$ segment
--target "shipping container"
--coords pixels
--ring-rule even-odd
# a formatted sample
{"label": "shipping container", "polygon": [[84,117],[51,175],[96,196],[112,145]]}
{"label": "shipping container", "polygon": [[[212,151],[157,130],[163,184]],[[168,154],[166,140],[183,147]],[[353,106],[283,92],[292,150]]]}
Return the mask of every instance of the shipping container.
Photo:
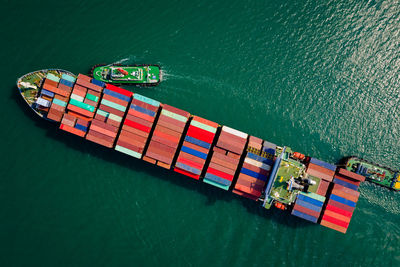
{"label": "shipping container", "polygon": [[311,158],[309,162],[319,166],[323,167],[332,171],[336,171],[336,166],[320,160],[315,158]]}
{"label": "shipping container", "polygon": [[298,217],[311,222],[316,223],[318,219],[318,218],[312,216],[301,212],[296,210],[292,210],[292,213],[291,214]]}

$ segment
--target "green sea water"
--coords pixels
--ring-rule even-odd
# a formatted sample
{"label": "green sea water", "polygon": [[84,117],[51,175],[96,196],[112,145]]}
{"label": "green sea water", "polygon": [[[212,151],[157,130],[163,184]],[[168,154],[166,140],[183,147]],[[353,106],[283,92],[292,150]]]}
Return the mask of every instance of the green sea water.
{"label": "green sea water", "polygon": [[0,195],[0,266],[346,266],[400,266],[400,194],[366,183],[360,187],[361,196],[346,235],[305,221],[278,210],[265,210],[252,201],[107,149],[62,132],[47,122],[37,118],[19,98],[15,84],[16,79],[27,72],[50,67],[62,68],[75,73],[86,73],[92,65],[99,63],[159,63],[164,71],[164,81],[156,88],[136,88],[136,92],[180,108],[195,114],[332,163],[344,156],[356,155],[400,169],[400,6],[398,1],[308,1],[236,1],[2,1],[0,11],[2,97],[0,101],[1,142]]}

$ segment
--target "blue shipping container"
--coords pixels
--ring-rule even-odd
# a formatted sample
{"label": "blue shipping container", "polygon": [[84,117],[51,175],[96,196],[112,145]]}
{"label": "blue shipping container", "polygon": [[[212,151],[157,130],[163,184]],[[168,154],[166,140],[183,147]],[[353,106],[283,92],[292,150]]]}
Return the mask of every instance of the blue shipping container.
{"label": "blue shipping container", "polygon": [[184,146],[182,146],[181,151],[192,155],[203,159],[207,159],[207,154],[203,153],[188,147]]}
{"label": "blue shipping container", "polygon": [[107,89],[105,89],[104,88],[103,93],[117,98],[124,101],[129,102],[131,98],[129,97],[118,93]]}
{"label": "blue shipping container", "polygon": [[297,210],[293,210],[291,214],[301,218],[309,221],[315,223],[317,222],[318,218],[312,216],[298,211]]}
{"label": "blue shipping container", "polygon": [[310,163],[312,163],[319,166],[323,167],[330,170],[334,171],[336,170],[336,166],[325,162],[315,158],[311,158]]}
{"label": "blue shipping container", "polygon": [[356,191],[358,190],[358,186],[350,183],[346,182],[345,181],[334,178],[333,181],[335,183],[343,186]]}
{"label": "blue shipping container", "polygon": [[232,182],[227,180],[210,173],[206,173],[205,178],[207,179],[215,182],[225,186],[229,186],[231,183]]}
{"label": "blue shipping container", "polygon": [[87,131],[87,127],[84,126],[77,123],[75,126],[76,129],[86,132]]}
{"label": "blue shipping container", "polygon": [[245,168],[242,168],[241,171],[241,173],[245,174],[258,179],[264,181],[268,180],[267,179],[267,177],[261,174]]}
{"label": "blue shipping container", "polygon": [[44,89],[42,89],[41,93],[44,95],[51,97],[54,97],[54,93],[46,90]]}
{"label": "blue shipping container", "polygon": [[200,146],[207,149],[210,149],[210,144],[201,140],[199,140],[195,138],[188,136],[185,137],[185,141],[186,141],[193,144]]}
{"label": "blue shipping container", "polygon": [[92,79],[91,83],[97,85],[101,87],[104,87],[105,85],[105,83],[101,81],[94,79]]}
{"label": "blue shipping container", "polygon": [[155,117],[156,113],[157,112],[152,111],[136,105],[135,104],[131,104],[130,108],[142,113],[148,115],[152,117]]}
{"label": "blue shipping container", "polygon": [[250,152],[248,152],[246,156],[249,158],[253,159],[260,162],[264,163],[271,166],[273,164],[273,160],[262,157],[257,155]]}
{"label": "blue shipping container", "polygon": [[296,204],[300,206],[305,207],[317,212],[321,212],[322,207],[321,206],[317,206],[312,204],[308,202],[303,201],[297,198],[296,200]]}
{"label": "blue shipping container", "polygon": [[356,207],[356,203],[354,202],[341,197],[333,194],[331,194],[330,199],[334,200],[341,203],[351,207]]}
{"label": "blue shipping container", "polygon": [[316,206],[321,207],[323,206],[323,202],[320,201],[315,199],[311,198],[310,197],[299,194],[296,198],[306,202],[311,203],[311,204]]}
{"label": "blue shipping container", "polygon": [[74,84],[73,82],[63,79],[60,79],[60,83],[67,86],[72,88]]}
{"label": "blue shipping container", "polygon": [[176,167],[180,168],[186,171],[193,173],[197,175],[200,175],[201,174],[201,170],[195,168],[179,162],[177,162],[176,165]]}

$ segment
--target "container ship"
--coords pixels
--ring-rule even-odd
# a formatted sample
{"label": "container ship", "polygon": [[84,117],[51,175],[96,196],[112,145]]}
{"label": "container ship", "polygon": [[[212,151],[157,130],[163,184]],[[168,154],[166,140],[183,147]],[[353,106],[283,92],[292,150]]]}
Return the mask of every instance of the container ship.
{"label": "container ship", "polygon": [[99,81],[110,83],[116,85],[120,85],[124,84],[128,85],[149,86],[156,86],[161,82],[162,74],[161,70],[159,65],[148,65],[144,64],[140,65],[124,65],[114,64],[108,65],[102,64],[98,64],[93,67],[90,72],[90,76]]}
{"label": "container ship", "polygon": [[290,147],[281,146],[232,128],[189,113],[189,112],[129,91],[82,74],[76,75],[62,69],[46,69],[27,74],[18,79],[17,86],[21,95],[33,111],[41,117],[55,123],[60,131],[65,131],[97,144],[176,172],[188,178],[197,180],[252,200],[266,209],[275,207],[312,223],[316,223],[346,234],[360,194],[358,190],[360,183],[365,181],[361,167],[351,168],[337,166],[292,150]]}

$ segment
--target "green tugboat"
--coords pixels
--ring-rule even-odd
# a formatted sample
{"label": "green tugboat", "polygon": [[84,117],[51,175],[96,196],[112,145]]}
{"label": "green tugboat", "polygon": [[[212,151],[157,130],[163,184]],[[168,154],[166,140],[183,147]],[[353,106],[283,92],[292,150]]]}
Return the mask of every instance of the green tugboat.
{"label": "green tugboat", "polygon": [[391,189],[398,191],[400,191],[400,173],[389,168],[378,165],[356,157],[349,157],[346,161],[346,169],[352,172],[359,174],[363,176],[368,180],[372,182]]}
{"label": "green tugboat", "polygon": [[100,64],[93,67],[90,74],[96,79],[104,82],[111,83],[115,85],[129,84],[133,85],[146,86],[154,86],[158,85],[161,81],[162,77],[162,73],[159,65],[117,65],[113,64],[109,65]]}

